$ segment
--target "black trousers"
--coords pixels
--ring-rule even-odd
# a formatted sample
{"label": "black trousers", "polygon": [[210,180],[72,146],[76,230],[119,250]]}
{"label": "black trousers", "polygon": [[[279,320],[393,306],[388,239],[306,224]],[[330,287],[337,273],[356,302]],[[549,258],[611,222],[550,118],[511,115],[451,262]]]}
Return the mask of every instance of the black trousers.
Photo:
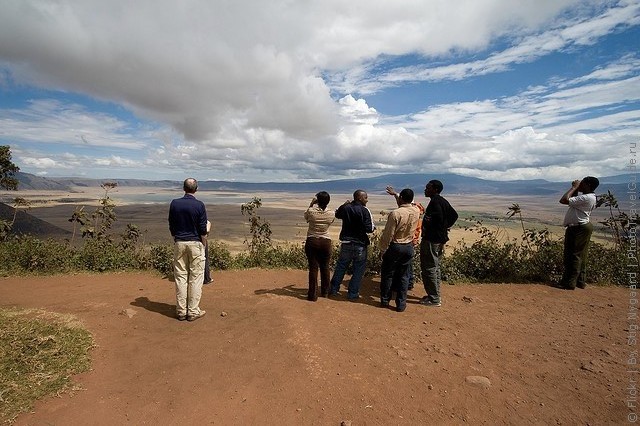
{"label": "black trousers", "polygon": [[320,272],[321,292],[321,296],[326,296],[329,291],[331,275],[329,266],[331,255],[331,240],[327,238],[313,237],[308,237],[305,243],[305,253],[307,257],[309,266],[309,283],[308,300],[317,300],[318,272]]}

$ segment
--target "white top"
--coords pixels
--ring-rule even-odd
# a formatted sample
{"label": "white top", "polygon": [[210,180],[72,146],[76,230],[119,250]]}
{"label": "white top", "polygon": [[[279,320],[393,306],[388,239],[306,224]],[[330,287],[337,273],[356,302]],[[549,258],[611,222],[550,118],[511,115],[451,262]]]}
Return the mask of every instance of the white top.
{"label": "white top", "polygon": [[312,206],[307,209],[304,214],[305,219],[309,224],[307,233],[307,237],[317,237],[330,239],[328,231],[329,226],[334,222],[335,218],[334,212],[330,210],[323,210],[316,206]]}
{"label": "white top", "polygon": [[596,196],[593,192],[588,194],[583,194],[569,198],[569,208],[564,217],[563,226],[583,225],[589,223],[590,219],[590,214],[596,204]]}

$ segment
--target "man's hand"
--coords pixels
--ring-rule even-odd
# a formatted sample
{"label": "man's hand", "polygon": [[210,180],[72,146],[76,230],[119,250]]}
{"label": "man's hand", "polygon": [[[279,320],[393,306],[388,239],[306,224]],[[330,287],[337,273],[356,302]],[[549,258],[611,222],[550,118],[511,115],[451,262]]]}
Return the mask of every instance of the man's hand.
{"label": "man's hand", "polygon": [[397,194],[393,187],[389,185],[389,186],[386,187],[386,192],[390,195],[396,196]]}
{"label": "man's hand", "polygon": [[570,198],[575,195],[581,183],[581,180],[574,180],[571,185],[572,185],[570,189],[564,194],[563,195],[559,201],[562,204],[568,205],[569,203],[569,198]]}

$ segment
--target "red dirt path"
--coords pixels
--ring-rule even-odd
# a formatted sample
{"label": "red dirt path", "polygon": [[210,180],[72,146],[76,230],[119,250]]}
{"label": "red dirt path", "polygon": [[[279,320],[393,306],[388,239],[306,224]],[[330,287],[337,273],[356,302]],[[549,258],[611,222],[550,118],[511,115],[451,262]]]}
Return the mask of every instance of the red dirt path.
{"label": "red dirt path", "polygon": [[[201,307],[207,311],[206,317],[191,323],[174,320],[175,303],[173,282],[148,273],[0,278],[0,305],[36,308],[75,315],[93,333],[97,347],[92,351],[92,370],[74,378],[83,390],[39,401],[33,412],[19,415],[17,425],[214,424],[340,425],[343,420],[355,425],[420,424],[622,424],[627,422],[626,398],[629,381],[626,365],[632,347],[627,346],[629,291],[623,288],[591,288],[569,292],[538,285],[444,285],[442,308],[423,307],[416,302],[425,293],[420,288],[413,291],[404,314],[377,307],[378,278],[364,280],[362,299],[355,303],[342,298],[306,302],[306,271],[256,270],[215,272],[213,285],[205,286]],[[484,376],[491,382],[488,387],[468,382],[468,376]]]}

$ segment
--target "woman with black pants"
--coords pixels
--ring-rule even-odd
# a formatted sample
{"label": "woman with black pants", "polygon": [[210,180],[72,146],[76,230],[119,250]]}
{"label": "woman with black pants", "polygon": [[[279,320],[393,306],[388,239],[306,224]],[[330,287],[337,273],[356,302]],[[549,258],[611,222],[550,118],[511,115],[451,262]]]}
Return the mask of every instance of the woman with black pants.
{"label": "woman with black pants", "polygon": [[304,216],[308,224],[307,238],[305,242],[305,253],[307,257],[309,265],[309,285],[308,300],[313,301],[317,301],[318,271],[320,271],[321,292],[321,296],[326,297],[328,293],[330,285],[330,273],[329,264],[331,256],[331,239],[328,233],[329,227],[335,219],[334,211],[326,210],[330,200],[330,196],[326,191],[321,191],[315,195],[310,204],[309,208],[305,211]]}

